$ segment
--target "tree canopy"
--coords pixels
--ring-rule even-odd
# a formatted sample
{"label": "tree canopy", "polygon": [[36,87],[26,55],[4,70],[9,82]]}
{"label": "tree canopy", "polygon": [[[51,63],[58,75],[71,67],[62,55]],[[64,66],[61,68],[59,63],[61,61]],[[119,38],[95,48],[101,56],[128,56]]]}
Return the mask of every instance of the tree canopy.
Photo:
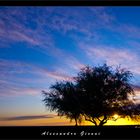
{"label": "tree canopy", "polygon": [[44,101],[46,106],[51,110],[49,111],[54,111],[58,113],[59,116],[65,116],[71,120],[75,119],[76,125],[82,121],[83,120],[89,121],[96,125],[103,126],[108,120],[112,119],[114,114],[118,114],[121,117],[127,117],[133,119],[139,119],[139,115],[140,111],[139,107],[135,103],[133,98],[129,98],[135,96],[133,88],[131,84],[130,85],[130,81],[132,77],[133,76],[131,72],[125,70],[118,67],[114,69],[106,64],[103,65],[97,67],[93,67],[87,66],[80,70],[76,77],[73,78],[73,82],[65,81],[57,82],[53,85],[50,88],[50,92],[47,92],[43,91],[43,93],[45,97],[43,101]]}
{"label": "tree canopy", "polygon": [[75,119],[76,125],[81,122],[82,119],[80,115],[80,107],[78,103],[79,103],[78,97],[76,96],[77,92],[76,86],[71,82],[56,82],[55,84],[51,86],[51,92],[47,93],[44,90],[43,93],[45,96],[44,100],[45,104],[51,111],[55,111],[57,112],[59,116],[65,116],[71,120]]}

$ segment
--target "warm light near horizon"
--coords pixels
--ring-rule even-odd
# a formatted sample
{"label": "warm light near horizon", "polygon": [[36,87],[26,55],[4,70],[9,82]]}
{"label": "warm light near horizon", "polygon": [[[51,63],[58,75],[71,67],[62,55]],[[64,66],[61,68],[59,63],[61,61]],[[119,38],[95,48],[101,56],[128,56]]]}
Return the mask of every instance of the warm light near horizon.
{"label": "warm light near horizon", "polygon": [[116,120],[120,117],[119,116],[118,114],[114,114],[113,117],[114,120]]}

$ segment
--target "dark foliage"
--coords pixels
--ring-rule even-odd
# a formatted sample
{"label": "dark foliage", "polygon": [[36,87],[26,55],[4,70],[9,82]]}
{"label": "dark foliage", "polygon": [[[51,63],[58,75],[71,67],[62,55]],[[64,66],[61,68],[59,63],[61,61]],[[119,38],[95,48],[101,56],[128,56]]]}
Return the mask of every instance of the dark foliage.
{"label": "dark foliage", "polygon": [[129,83],[132,77],[132,74],[128,71],[124,70],[119,67],[114,70],[110,67],[105,64],[104,65],[96,67],[90,67],[88,66],[82,69],[74,79],[74,82],[58,82],[51,86],[51,90],[49,93],[43,92],[45,96],[44,100],[45,104],[51,111],[55,111],[61,116],[65,116],[71,120],[74,119],[76,122],[76,124],[81,122],[83,118],[87,121],[89,121],[97,125],[101,126],[105,124],[108,120],[112,119],[113,115],[117,114],[121,117],[127,117],[135,120],[139,119],[139,114],[140,110],[138,105],[135,105],[134,100],[129,98],[136,95],[134,95],[134,93],[133,89],[130,83]]}
{"label": "dark foliage", "polygon": [[65,116],[71,120],[75,119],[76,125],[81,122],[82,119],[79,110],[79,101],[78,99],[76,86],[73,83],[69,82],[62,82],[58,83],[58,81],[55,85],[51,86],[51,91],[50,93],[46,93],[44,90],[43,93],[45,96],[44,100],[45,104],[51,111],[55,111],[57,112],[59,116]]}

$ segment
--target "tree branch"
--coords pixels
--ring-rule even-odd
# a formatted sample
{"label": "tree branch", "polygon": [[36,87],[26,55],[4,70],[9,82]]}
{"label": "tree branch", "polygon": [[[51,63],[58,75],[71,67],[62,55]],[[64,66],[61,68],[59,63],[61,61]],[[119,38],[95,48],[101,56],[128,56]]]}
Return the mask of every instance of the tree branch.
{"label": "tree branch", "polygon": [[88,121],[89,121],[95,124],[96,127],[97,125],[96,121],[92,118],[92,120],[87,118],[86,117],[85,115],[85,120]]}
{"label": "tree branch", "polygon": [[99,126],[101,126],[106,123],[107,123],[108,120],[106,115],[104,115],[104,118],[100,121]]}
{"label": "tree branch", "polygon": [[101,121],[98,117],[96,118],[100,121]]}

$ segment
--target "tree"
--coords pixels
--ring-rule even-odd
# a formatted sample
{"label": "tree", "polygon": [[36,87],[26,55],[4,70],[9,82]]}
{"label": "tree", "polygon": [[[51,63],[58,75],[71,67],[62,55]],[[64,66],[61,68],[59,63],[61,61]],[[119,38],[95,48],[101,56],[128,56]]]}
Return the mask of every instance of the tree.
{"label": "tree", "polygon": [[44,92],[45,97],[44,101],[46,106],[50,108],[52,112],[53,111],[57,111],[60,116],[67,116],[65,117],[72,119],[70,120],[75,119],[77,125],[77,121],[81,122],[82,118],[84,117],[86,121],[89,121],[93,123],[97,126],[97,125],[102,126],[116,114],[120,116],[121,117],[128,117],[132,119],[138,119],[139,114],[140,110],[137,105],[135,105],[133,98],[130,99],[131,96],[135,96],[134,91],[130,83],[130,81],[133,75],[128,71],[119,67],[117,67],[114,71],[113,68],[104,64],[104,65],[96,67],[91,67],[87,66],[80,71],[77,76],[73,78],[74,82],[58,82],[52,86],[51,87],[51,91],[48,93]]}
{"label": "tree", "polygon": [[108,120],[112,118],[114,114],[118,114],[120,116],[128,116],[133,117],[132,113],[132,109],[128,111],[127,105],[131,106],[135,104],[134,103],[133,100],[129,100],[130,95],[134,96],[134,92],[129,82],[132,77],[132,75],[129,71],[125,71],[125,70],[118,67],[114,72],[112,68],[113,67],[110,67],[105,64],[103,66],[95,67],[92,68],[88,66],[81,70],[81,71],[76,78],[77,88],[82,91],[81,92],[80,102],[82,106],[82,113],[85,117],[85,120],[89,121],[95,124],[95,125],[99,125],[101,126],[105,124]]}
{"label": "tree", "polygon": [[77,94],[75,85],[73,83],[69,82],[63,82],[65,81],[57,83],[51,86],[51,92],[47,93],[48,92],[43,91],[43,93],[45,96],[44,100],[45,104],[50,110],[51,111],[55,111],[57,112],[59,116],[65,116],[71,120],[75,120],[75,122],[77,127],[78,123],[81,123],[82,119],[82,118],[79,111],[80,110],[78,97],[76,94]]}

